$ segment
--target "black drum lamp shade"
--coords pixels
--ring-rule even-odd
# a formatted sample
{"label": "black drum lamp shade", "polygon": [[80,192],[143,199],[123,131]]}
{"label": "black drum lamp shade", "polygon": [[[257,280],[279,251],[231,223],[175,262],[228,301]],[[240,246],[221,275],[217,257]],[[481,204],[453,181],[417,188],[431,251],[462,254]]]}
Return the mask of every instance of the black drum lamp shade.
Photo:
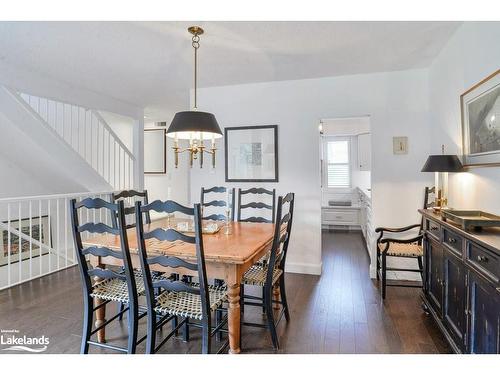
{"label": "black drum lamp shade", "polygon": [[462,164],[457,156],[458,155],[430,155],[428,158],[421,171],[424,172],[462,172],[463,168]]}
{"label": "black drum lamp shade", "polygon": [[222,138],[222,132],[214,115],[211,113],[199,111],[184,111],[176,113],[167,131],[167,135],[170,137],[176,137],[179,139],[199,139],[201,135],[204,139],[208,140],[212,138]]}

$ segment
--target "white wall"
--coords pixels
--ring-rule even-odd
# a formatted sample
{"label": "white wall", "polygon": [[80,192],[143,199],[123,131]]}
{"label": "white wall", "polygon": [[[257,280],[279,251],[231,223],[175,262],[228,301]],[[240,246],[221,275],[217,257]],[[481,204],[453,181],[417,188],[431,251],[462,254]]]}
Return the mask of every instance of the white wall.
{"label": "white wall", "polygon": [[[375,226],[402,226],[420,221],[417,210],[421,205],[424,186],[431,181],[431,177],[419,172],[429,152],[428,82],[426,69],[410,71],[252,84],[200,89],[199,94],[200,109],[215,113],[221,127],[250,125],[279,124],[279,163],[280,181],[276,184],[263,184],[268,187],[275,187],[280,195],[293,190],[296,194],[296,213],[288,261],[289,271],[312,273],[318,273],[321,268],[321,194],[320,187],[318,123],[321,118],[348,117],[369,115],[372,129],[372,195]],[[224,168],[223,145],[220,141],[216,170],[191,170],[192,201],[199,201],[199,187],[224,183]],[[409,155],[396,155],[392,154],[392,136],[409,136]],[[248,186],[254,184],[235,184],[241,186]]]}
{"label": "white wall", "polygon": [[[465,91],[500,68],[500,22],[466,22],[459,28],[429,68],[430,86],[431,131],[432,153],[440,153],[441,144],[445,144],[446,150],[450,153],[461,154],[461,128],[460,95]],[[450,175],[449,188],[449,203],[451,207],[470,209],[480,209],[500,215],[500,202],[498,198],[500,189],[500,169],[496,167],[485,167],[483,168],[471,168],[468,172]]]}
{"label": "white wall", "polygon": [[[173,140],[167,136],[167,157],[167,170],[166,174],[145,174],[145,190],[147,188],[150,201],[157,199],[166,200],[169,198],[185,205],[190,205],[190,193],[189,174],[190,169],[188,161],[188,153],[179,154],[179,166],[175,169],[173,150]],[[173,114],[167,118],[162,118],[161,121],[166,121],[168,127],[173,117]],[[157,128],[153,122],[145,123],[145,128]],[[167,196],[170,188],[170,197]],[[181,141],[181,146],[186,147]]]}

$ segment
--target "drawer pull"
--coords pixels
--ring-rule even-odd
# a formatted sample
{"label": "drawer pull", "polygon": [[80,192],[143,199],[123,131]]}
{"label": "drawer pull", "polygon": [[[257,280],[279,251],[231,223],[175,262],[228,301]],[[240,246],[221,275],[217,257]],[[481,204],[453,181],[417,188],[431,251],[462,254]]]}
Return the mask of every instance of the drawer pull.
{"label": "drawer pull", "polygon": [[500,287],[498,287],[496,288],[497,292],[500,292]]}
{"label": "drawer pull", "polygon": [[484,263],[488,262],[488,258],[485,256],[478,255],[477,258],[478,262],[486,262]]}
{"label": "drawer pull", "polygon": [[453,244],[457,242],[458,241],[454,238],[449,238],[448,241],[450,244]]}
{"label": "drawer pull", "polygon": [[439,230],[438,229],[438,227],[434,226],[430,227],[430,230],[435,231]]}

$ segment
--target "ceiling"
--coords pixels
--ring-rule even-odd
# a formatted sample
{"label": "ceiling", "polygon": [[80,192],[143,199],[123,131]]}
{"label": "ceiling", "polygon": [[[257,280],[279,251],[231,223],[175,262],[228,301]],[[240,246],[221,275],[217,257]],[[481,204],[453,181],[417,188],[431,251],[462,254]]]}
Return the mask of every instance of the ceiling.
{"label": "ceiling", "polygon": [[199,86],[205,87],[267,81],[300,79],[420,68],[428,66],[458,27],[460,22],[0,22],[0,62],[28,70],[73,85],[104,94],[123,101],[146,108],[146,115],[159,120],[165,113],[188,108],[188,95],[193,76],[193,53],[187,27],[193,24],[201,25],[206,31],[201,38],[199,54]]}

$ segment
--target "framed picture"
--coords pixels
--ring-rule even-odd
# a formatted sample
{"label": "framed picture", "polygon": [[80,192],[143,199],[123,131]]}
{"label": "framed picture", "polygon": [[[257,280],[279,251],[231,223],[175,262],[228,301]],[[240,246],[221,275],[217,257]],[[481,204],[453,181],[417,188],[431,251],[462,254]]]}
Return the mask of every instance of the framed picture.
{"label": "framed picture", "polygon": [[165,127],[160,129],[144,129],[144,174],[166,174],[166,131]]}
{"label": "framed picture", "polygon": [[[30,219],[26,218],[19,220],[14,220],[10,221],[10,227],[43,244],[50,246],[51,238],[49,232],[49,216],[31,218],[31,232],[30,229]],[[10,233],[10,263],[14,263],[25,260],[30,258],[30,241],[23,238],[20,239],[15,233]],[[8,264],[9,256],[9,232],[3,228],[0,231],[0,266],[4,266]],[[40,245],[32,242],[31,253],[32,258],[47,254],[49,252],[47,248],[40,249]],[[4,221],[3,224],[8,224],[8,221]]]}
{"label": "framed picture", "polygon": [[496,165],[500,165],[500,69],[465,92],[461,96],[462,127],[463,139],[463,163],[465,166]]}
{"label": "framed picture", "polygon": [[226,182],[278,182],[278,125],[264,125],[260,126],[225,127],[225,178]]}
{"label": "framed picture", "polygon": [[408,154],[408,137],[404,136],[400,137],[393,137],[393,154],[398,155],[403,155]]}

